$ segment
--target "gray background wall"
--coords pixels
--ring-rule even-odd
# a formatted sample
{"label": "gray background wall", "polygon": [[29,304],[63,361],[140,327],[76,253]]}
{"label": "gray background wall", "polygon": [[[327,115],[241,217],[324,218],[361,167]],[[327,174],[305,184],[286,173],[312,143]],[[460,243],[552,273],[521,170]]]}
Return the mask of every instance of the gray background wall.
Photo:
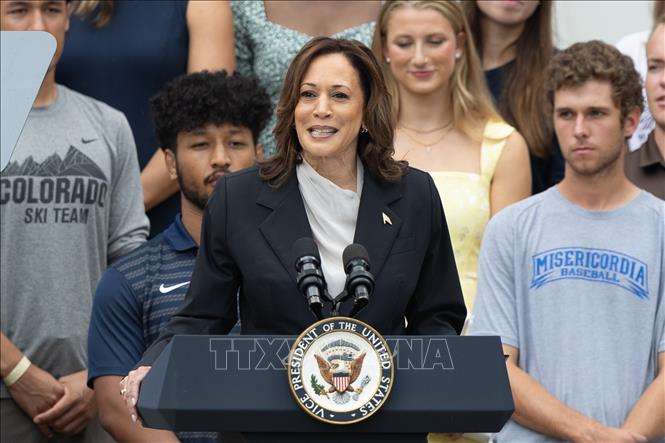
{"label": "gray background wall", "polygon": [[614,45],[624,35],[650,29],[652,12],[652,2],[643,0],[605,1],[558,0],[554,4],[555,36],[555,42],[559,48],[564,48],[575,42],[595,39],[599,39]]}

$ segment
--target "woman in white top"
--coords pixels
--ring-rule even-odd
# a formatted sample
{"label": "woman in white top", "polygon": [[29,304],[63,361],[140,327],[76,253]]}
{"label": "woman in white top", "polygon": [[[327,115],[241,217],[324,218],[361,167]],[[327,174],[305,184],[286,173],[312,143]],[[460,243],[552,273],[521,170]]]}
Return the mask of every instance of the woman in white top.
{"label": "woman in white top", "polygon": [[[311,236],[320,251],[327,288],[335,294],[344,286],[345,274],[341,272],[343,247],[354,241],[367,249],[375,284],[370,301],[356,317],[376,328],[381,334],[452,335],[460,333],[466,314],[442,207],[431,176],[394,159],[392,146],[394,123],[390,116],[391,103],[379,65],[370,50],[358,41],[319,37],[306,44],[289,67],[277,110],[276,155],[259,167],[221,177],[205,209],[199,253],[185,302],[141,360],[140,366],[123,381],[121,388],[131,413],[136,414],[133,400],[138,394],[138,384],[173,334],[216,334],[228,332],[236,322],[238,289],[243,334],[298,334],[316,321],[296,283],[294,243],[301,238]],[[424,434],[349,434],[344,435],[345,442],[425,442]],[[337,442],[340,435],[334,434],[281,434],[279,441]],[[342,313],[348,313],[354,302],[342,303]],[[331,313],[327,305],[323,315]]]}

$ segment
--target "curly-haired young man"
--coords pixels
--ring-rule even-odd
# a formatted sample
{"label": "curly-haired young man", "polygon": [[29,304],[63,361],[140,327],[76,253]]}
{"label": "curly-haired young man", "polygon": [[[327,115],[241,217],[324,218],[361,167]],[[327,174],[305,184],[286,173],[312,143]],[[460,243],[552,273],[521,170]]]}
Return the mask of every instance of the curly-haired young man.
{"label": "curly-haired young man", "polygon": [[600,41],[576,44],[556,55],[550,63],[547,80],[554,127],[566,162],[565,178],[558,186],[505,209],[491,220],[484,238],[480,257],[478,293],[471,324],[471,334],[501,336],[516,409],[512,419],[495,438],[496,442],[538,442],[566,440],[576,442],[638,442],[661,438],[665,433],[665,298],[665,206],[662,201],[633,185],[624,174],[623,164],[626,142],[638,124],[642,103],[640,78],[628,57]]}
{"label": "curly-haired young man", "polygon": [[[224,72],[202,72],[179,77],[170,82],[151,102],[157,138],[165,152],[167,167],[180,184],[182,212],[166,230],[109,268],[104,274],[97,288],[92,313],[89,336],[89,385],[94,388],[100,410],[100,418],[105,429],[120,441],[179,441],[173,433],[144,428],[131,422],[119,392],[119,380],[131,370],[158,335],[162,326],[176,310],[186,293],[198,248],[203,209],[219,177],[253,165],[262,153],[262,147],[256,141],[270,114],[270,98],[254,79],[235,75],[229,76]],[[195,434],[179,434],[182,441],[216,441],[215,435]]]}

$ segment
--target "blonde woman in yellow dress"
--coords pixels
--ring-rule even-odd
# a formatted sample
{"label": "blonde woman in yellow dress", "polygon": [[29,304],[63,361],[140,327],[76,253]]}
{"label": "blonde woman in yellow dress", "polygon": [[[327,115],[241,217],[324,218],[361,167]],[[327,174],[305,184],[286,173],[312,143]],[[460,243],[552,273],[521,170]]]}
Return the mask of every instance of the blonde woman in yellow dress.
{"label": "blonde woman in yellow dress", "polygon": [[394,96],[394,113],[397,120],[395,139],[396,158],[407,160],[411,166],[430,172],[441,196],[449,227],[467,310],[471,312],[476,290],[477,259],[484,230],[491,216],[506,206],[530,195],[531,179],[527,146],[522,136],[500,119],[494,108],[462,9],[456,1],[392,1],[384,3],[379,19],[374,42],[375,55],[383,61],[383,67]]}
{"label": "blonde woman in yellow dress", "polygon": [[[411,166],[428,171],[432,176],[442,198],[467,310],[471,312],[476,292],[477,264],[482,236],[490,217],[506,206],[530,195],[531,177],[527,145],[521,135],[500,118],[492,103],[480,62],[461,7],[454,1],[396,1],[384,2],[377,25],[373,50],[381,61],[394,99],[394,115],[397,121],[395,137],[395,157],[408,161]],[[488,441],[489,434],[467,434],[456,442]],[[430,434],[429,442],[453,441],[441,434]]]}

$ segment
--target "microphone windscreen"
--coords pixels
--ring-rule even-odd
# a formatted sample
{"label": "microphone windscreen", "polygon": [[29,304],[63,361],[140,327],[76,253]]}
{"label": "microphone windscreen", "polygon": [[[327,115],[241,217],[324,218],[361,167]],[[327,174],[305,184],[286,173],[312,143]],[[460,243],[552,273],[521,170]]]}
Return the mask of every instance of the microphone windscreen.
{"label": "microphone windscreen", "polygon": [[366,261],[369,267],[369,258],[368,253],[365,247],[359,244],[355,244],[348,245],[343,252],[343,260],[344,268],[346,269],[350,261],[357,259],[362,259]]}
{"label": "microphone windscreen", "polygon": [[301,257],[306,256],[313,256],[320,261],[320,255],[316,244],[312,238],[304,237],[295,241],[292,247],[293,255],[295,258],[296,265]]}

